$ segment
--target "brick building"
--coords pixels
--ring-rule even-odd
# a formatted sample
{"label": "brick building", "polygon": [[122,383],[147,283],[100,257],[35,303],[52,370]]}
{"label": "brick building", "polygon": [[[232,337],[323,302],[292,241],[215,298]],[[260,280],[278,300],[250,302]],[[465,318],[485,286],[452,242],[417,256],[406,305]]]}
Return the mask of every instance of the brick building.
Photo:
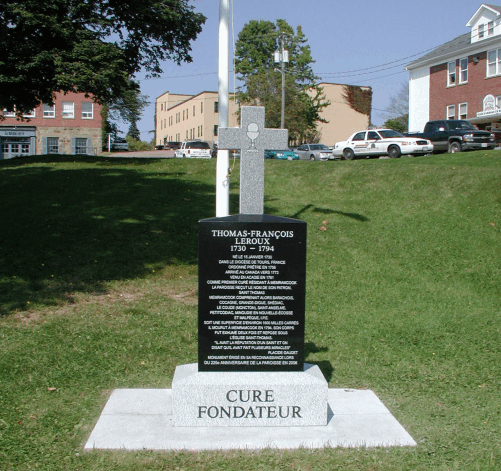
{"label": "brick building", "polygon": [[[161,145],[168,141],[182,141],[190,139],[199,139],[212,143],[217,140],[218,114],[218,93],[205,91],[193,96],[165,93],[156,98],[156,120],[155,124],[156,136],[156,144]],[[367,127],[370,123],[370,116],[356,111],[347,104],[343,97],[346,91],[346,85],[330,83],[320,83],[326,98],[332,104],[321,110],[321,115],[327,122],[318,124],[322,143],[332,145],[336,142],[345,139],[354,132]],[[238,106],[230,96],[229,105],[229,127],[238,127],[237,116]],[[364,90],[370,90],[370,87],[359,87]]]}
{"label": "brick building", "polygon": [[14,111],[3,110],[4,121],[0,121],[0,159],[6,159],[18,156],[26,156],[38,154],[81,154],[94,155],[102,151],[102,127],[101,106],[93,102],[91,98],[86,98],[84,93],[56,93],[54,106],[42,104],[25,117],[24,121],[16,119]]}
{"label": "brick building", "polygon": [[[169,141],[182,141],[192,139],[203,140],[212,143],[217,140],[218,116],[218,92],[205,91],[193,96],[165,93],[156,98],[156,120],[155,124],[156,136],[156,144],[161,145]],[[237,126],[236,115],[238,108],[234,100],[229,99],[229,127]]]}
{"label": "brick building", "polygon": [[429,53],[413,62],[406,67],[409,72],[409,131],[422,131],[427,121],[437,119],[466,119],[483,129],[501,132],[501,7],[483,3],[466,24],[470,31],[438,47]]}

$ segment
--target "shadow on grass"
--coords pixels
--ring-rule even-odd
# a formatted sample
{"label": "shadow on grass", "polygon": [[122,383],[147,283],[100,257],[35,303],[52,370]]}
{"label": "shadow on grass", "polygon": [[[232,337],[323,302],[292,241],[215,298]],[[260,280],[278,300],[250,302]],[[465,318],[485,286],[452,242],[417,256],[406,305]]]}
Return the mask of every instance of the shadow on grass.
{"label": "shadow on grass", "polygon": [[[319,367],[327,382],[331,381],[334,370],[332,364],[328,361],[308,361],[308,362],[316,365]],[[304,354],[306,362],[308,357],[308,356],[313,353],[327,352],[329,350],[328,347],[318,347],[315,343],[311,342],[306,342],[304,348],[305,346]]]}
{"label": "shadow on grass", "polygon": [[[198,220],[214,216],[214,186],[198,181],[181,179],[185,172],[163,174],[161,170],[142,168],[140,172],[131,167],[149,162],[126,159],[85,159],[86,166],[29,166],[24,163],[54,163],[54,158],[35,160],[17,159],[11,162],[2,162],[0,178],[0,193],[2,197],[2,223],[0,229],[0,315],[38,303],[48,305],[70,300],[73,292],[104,292],[104,282],[141,277],[155,269],[168,265],[197,263]],[[75,158],[57,158],[57,162],[73,162]]]}
{"label": "shadow on grass", "polygon": [[316,207],[312,204],[308,204],[301,209],[293,215],[289,216],[289,217],[297,219],[305,212],[309,210],[316,213],[329,214],[336,214],[354,219],[362,222],[366,222],[370,219],[362,215],[355,213],[348,213],[331,209],[321,208]]}

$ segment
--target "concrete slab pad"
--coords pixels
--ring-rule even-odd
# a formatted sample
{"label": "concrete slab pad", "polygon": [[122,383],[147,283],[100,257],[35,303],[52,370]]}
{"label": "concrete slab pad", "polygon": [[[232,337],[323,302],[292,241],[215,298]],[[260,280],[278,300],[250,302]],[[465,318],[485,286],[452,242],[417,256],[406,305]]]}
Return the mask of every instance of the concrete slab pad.
{"label": "concrete slab pad", "polygon": [[184,450],[193,451],[242,449],[255,450],[267,448],[287,449],[335,447],[365,447],[416,446],[416,443],[371,390],[329,389],[328,393],[329,411],[327,426],[245,427],[173,427],[172,422],[172,391],[168,389],[116,389],[111,395],[98,421],[85,446],[85,450],[101,449],[150,450]]}

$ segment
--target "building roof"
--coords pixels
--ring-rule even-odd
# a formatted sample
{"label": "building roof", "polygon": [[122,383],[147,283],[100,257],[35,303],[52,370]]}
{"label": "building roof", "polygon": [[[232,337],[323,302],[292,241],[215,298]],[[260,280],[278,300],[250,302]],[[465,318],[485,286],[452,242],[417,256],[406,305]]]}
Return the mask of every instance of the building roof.
{"label": "building roof", "polygon": [[422,63],[428,62],[443,56],[449,55],[453,55],[471,45],[471,33],[468,32],[436,48],[430,52],[416,60],[407,65],[405,69],[410,69],[414,68],[418,66]]}
{"label": "building roof", "polygon": [[[483,40],[479,42],[472,43],[471,38],[471,32],[463,34],[448,42],[434,49],[430,52],[416,60],[408,64],[405,68],[408,69],[412,69],[429,62],[433,62],[437,59],[444,57],[458,55],[470,48],[478,48],[484,45],[488,46],[493,42],[499,41],[499,36]],[[501,6],[499,6],[483,3],[467,24],[467,26],[471,26],[472,21],[483,8],[487,8],[501,15]]]}
{"label": "building roof", "polygon": [[501,7],[494,5],[483,3],[477,10],[470,20],[468,22],[465,26],[473,26],[473,25],[480,13],[483,9],[487,9],[500,16],[501,12]]}

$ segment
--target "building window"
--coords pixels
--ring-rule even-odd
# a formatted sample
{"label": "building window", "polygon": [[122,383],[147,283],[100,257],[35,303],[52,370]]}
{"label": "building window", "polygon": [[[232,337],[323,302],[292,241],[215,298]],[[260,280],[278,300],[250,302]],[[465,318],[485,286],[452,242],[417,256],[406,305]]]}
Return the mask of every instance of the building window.
{"label": "building window", "polygon": [[193,105],[193,116],[195,116],[195,105]]}
{"label": "building window", "polygon": [[489,21],[488,24],[488,29],[487,33],[489,37],[490,36],[494,34],[494,21]]}
{"label": "building window", "polygon": [[81,115],[82,119],[93,119],[93,103],[91,102],[82,102],[81,107]]}
{"label": "building window", "polygon": [[448,73],[447,86],[455,86],[456,84],[456,61],[453,61],[448,63]]}
{"label": "building window", "polygon": [[218,101],[215,101],[214,104],[214,113],[218,113]]}
{"label": "building window", "polygon": [[163,103],[161,103],[161,107],[160,111],[163,111]]}
{"label": "building window", "polygon": [[186,130],[186,140],[188,140],[188,130]]}
{"label": "building window", "polygon": [[75,141],[75,154],[87,154],[87,138],[76,138]]}
{"label": "building window", "polygon": [[459,119],[467,119],[467,103],[462,103],[460,104],[459,105]]}
{"label": "building window", "polygon": [[47,140],[47,154],[58,154],[59,152],[59,139],[56,137],[48,137]]}
{"label": "building window", "polygon": [[447,106],[447,119],[450,120],[455,119],[455,105],[451,105]]}
{"label": "building window", "polygon": [[460,84],[467,83],[468,79],[468,58],[461,58],[459,62],[459,82]]}
{"label": "building window", "polygon": [[201,102],[201,113],[203,113],[203,102]]}
{"label": "building window", "polygon": [[43,104],[43,117],[46,118],[55,118],[55,105],[53,105]]}
{"label": "building window", "polygon": [[74,102],[62,102],[62,117],[65,118],[72,119],[75,117],[74,112]]}
{"label": "building window", "polygon": [[[16,109],[14,106],[14,110],[11,110],[3,109],[3,116],[6,117],[16,117]],[[28,118],[34,118],[36,117],[36,113],[35,110],[32,110],[28,113],[23,113],[23,117]]]}
{"label": "building window", "polygon": [[480,39],[484,37],[484,24],[480,24],[478,27],[478,39]]}
{"label": "building window", "polygon": [[213,135],[216,136],[218,135],[218,125],[214,125],[213,131]]}
{"label": "building window", "polygon": [[501,49],[497,49],[499,50],[488,51],[487,56],[487,77],[495,76],[501,73]]}

